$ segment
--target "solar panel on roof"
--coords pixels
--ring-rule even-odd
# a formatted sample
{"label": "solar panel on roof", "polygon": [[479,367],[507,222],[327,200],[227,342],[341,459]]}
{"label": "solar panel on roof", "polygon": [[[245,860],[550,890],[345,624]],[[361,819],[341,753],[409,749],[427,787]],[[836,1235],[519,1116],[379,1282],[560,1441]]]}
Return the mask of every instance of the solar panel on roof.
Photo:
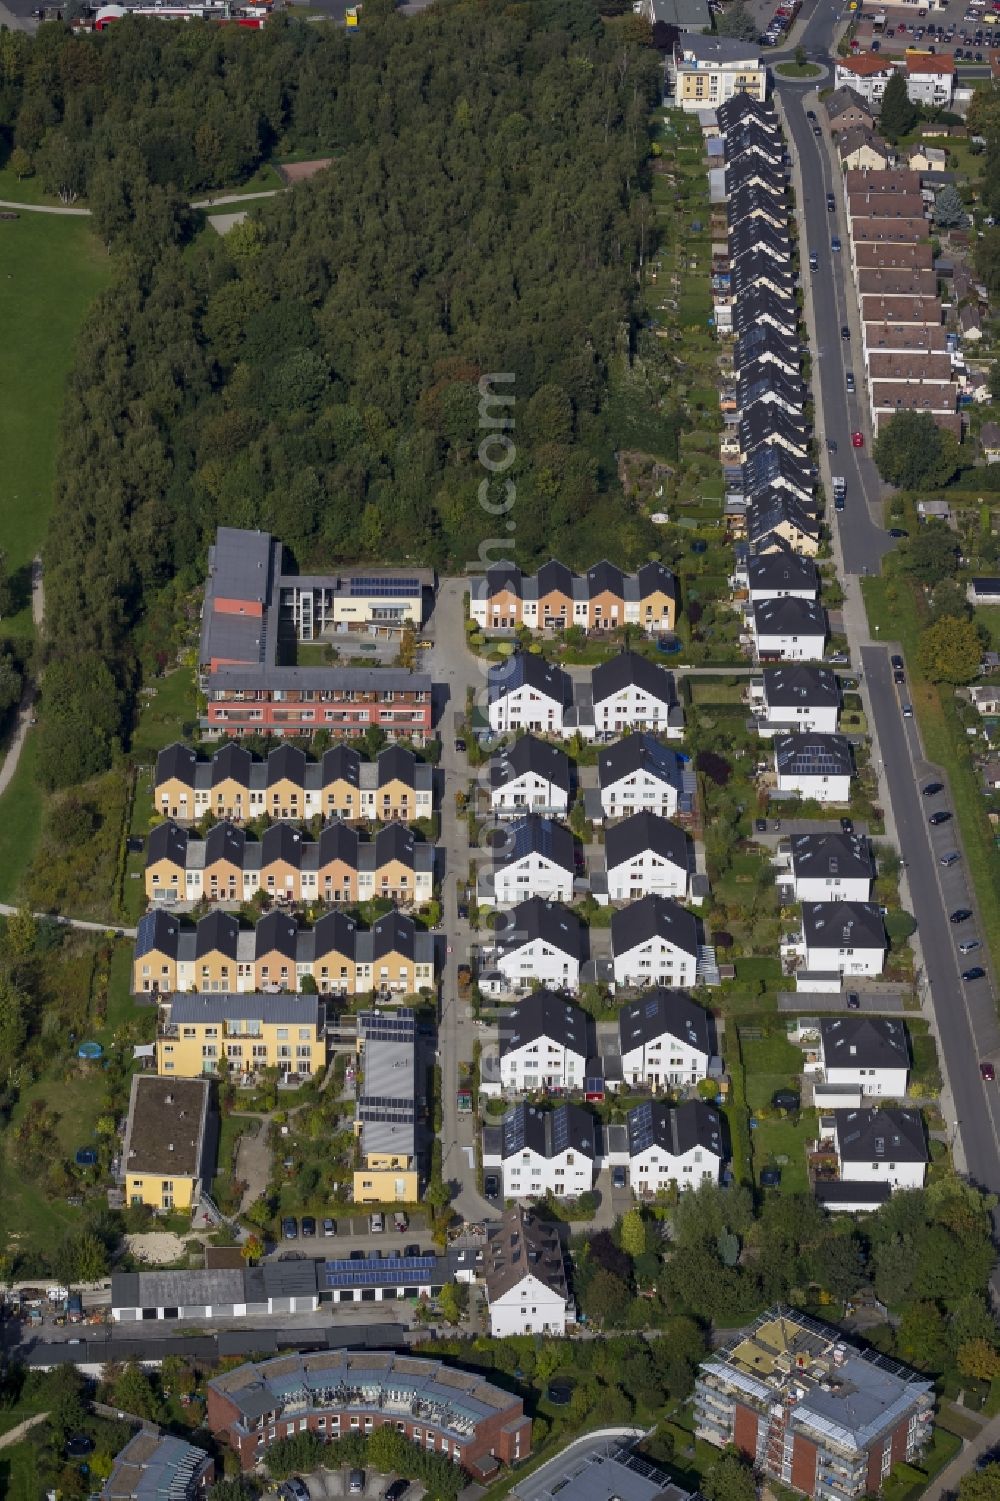
{"label": "solar panel on roof", "polygon": [[411,578],[364,577],[353,577],[350,579],[349,596],[354,597],[365,595],[376,595],[399,598],[410,596],[420,591],[419,579]]}
{"label": "solar panel on roof", "polygon": [[632,1133],[635,1152],[642,1152],[653,1143],[654,1138],[653,1127],[652,1106],[648,1103],[644,1103],[635,1109],[631,1118],[633,1125]]}
{"label": "solar panel on roof", "polygon": [[552,1120],[552,1145],[554,1153],[559,1153],[567,1149],[569,1145],[569,1126],[568,1111],[561,1110],[554,1113]]}

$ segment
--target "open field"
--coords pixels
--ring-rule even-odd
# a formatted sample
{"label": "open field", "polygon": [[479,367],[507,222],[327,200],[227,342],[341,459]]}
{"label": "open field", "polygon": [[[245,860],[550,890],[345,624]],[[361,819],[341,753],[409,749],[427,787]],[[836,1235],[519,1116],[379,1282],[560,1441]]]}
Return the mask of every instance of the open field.
{"label": "open field", "polygon": [[[0,279],[0,383],[5,393],[0,409],[0,451],[4,456],[3,484],[0,488],[0,531],[9,569],[14,574],[28,565],[41,546],[51,510],[60,415],[66,378],[71,366],[76,338],[87,309],[109,278],[111,265],[85,220],[25,214],[16,220],[0,222],[0,258],[5,274]],[[3,623],[8,632],[30,633],[30,600],[22,587],[23,608]]]}

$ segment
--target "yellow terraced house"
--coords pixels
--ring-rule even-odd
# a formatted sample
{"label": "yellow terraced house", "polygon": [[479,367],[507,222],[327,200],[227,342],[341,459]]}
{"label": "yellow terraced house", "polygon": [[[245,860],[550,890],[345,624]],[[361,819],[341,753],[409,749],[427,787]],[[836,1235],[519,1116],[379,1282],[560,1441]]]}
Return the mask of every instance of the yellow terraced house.
{"label": "yellow terraced house", "polygon": [[208,996],[180,993],[163,999],[156,1041],[156,1073],[165,1076],[196,1078],[202,1075],[246,1077],[272,1067],[285,1076],[304,1078],[323,1072],[327,1058],[325,1008],[315,995],[253,994]]}
{"label": "yellow terraced house", "polygon": [[402,1009],[390,1013],[378,1012],[362,1013],[358,1018],[358,1050],[364,1083],[356,1105],[355,1131],[360,1140],[361,1166],[354,1172],[354,1203],[417,1203],[421,1189],[416,1144],[417,1101],[416,1096],[415,1022],[412,1010]]}
{"label": "yellow terraced house", "polygon": [[211,1104],[210,1083],[202,1079],[168,1079],[149,1074],[137,1074],[133,1076],[119,1180],[127,1207],[144,1205],[158,1211],[187,1210],[197,1206],[202,1189],[208,1186],[214,1173],[214,1133],[209,1130]]}

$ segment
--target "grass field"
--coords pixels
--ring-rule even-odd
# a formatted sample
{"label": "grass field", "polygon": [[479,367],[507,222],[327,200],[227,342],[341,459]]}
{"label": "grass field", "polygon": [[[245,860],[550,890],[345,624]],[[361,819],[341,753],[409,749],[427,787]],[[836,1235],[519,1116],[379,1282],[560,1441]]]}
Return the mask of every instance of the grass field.
{"label": "grass field", "polygon": [[802,1069],[803,1055],[801,1050],[790,1043],[782,1033],[773,1033],[756,1040],[741,1036],[742,1051],[746,1075],[747,1100],[751,1110],[769,1106],[776,1091],[783,1088],[798,1087],[798,1077]]}
{"label": "grass field", "polygon": [[[781,1188],[788,1192],[807,1192],[809,1184],[805,1153],[806,1142],[815,1139],[817,1130],[817,1115],[815,1111],[803,1111],[796,1123],[791,1118],[762,1120],[751,1133],[754,1179],[759,1184],[761,1168],[771,1165],[779,1166],[781,1171]],[[748,1075],[748,1087],[753,1082]]]}
{"label": "grass field", "polygon": [[0,1495],[7,1501],[36,1501],[41,1492],[36,1461],[36,1451],[30,1442],[24,1441],[0,1451]]}
{"label": "grass field", "polygon": [[[0,493],[0,535],[11,573],[28,566],[43,541],[52,503],[59,420],[67,374],[71,366],[76,338],[86,310],[110,277],[110,262],[84,220],[26,213],[16,220],[0,223],[0,259],[5,275],[0,276],[0,383],[5,395],[0,407],[0,451],[5,455]],[[30,633],[30,607],[3,622],[7,631]]]}
{"label": "grass field", "polygon": [[35,779],[35,742],[29,732],[12,782],[0,801],[0,902],[16,902],[21,881],[31,862],[40,836],[43,802],[43,795]]}
{"label": "grass field", "polygon": [[148,692],[143,695],[139,720],[132,738],[131,749],[136,760],[143,763],[153,763],[159,750],[174,742],[190,739],[197,717],[195,686],[193,669],[182,667],[151,683]]}

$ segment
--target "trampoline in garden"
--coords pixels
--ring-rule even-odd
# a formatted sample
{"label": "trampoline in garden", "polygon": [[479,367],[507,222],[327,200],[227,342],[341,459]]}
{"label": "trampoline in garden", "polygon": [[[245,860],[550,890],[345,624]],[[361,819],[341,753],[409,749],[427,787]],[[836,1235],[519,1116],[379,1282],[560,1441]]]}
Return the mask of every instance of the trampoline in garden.
{"label": "trampoline in garden", "polygon": [[78,1150],[75,1154],[75,1160],[76,1164],[82,1167],[95,1165],[97,1161],[97,1152],[96,1148],[90,1147],[85,1147]]}
{"label": "trampoline in garden", "polygon": [[78,1049],[78,1057],[90,1061],[97,1061],[103,1056],[103,1049],[102,1045],[94,1041],[88,1041],[81,1044]]}

